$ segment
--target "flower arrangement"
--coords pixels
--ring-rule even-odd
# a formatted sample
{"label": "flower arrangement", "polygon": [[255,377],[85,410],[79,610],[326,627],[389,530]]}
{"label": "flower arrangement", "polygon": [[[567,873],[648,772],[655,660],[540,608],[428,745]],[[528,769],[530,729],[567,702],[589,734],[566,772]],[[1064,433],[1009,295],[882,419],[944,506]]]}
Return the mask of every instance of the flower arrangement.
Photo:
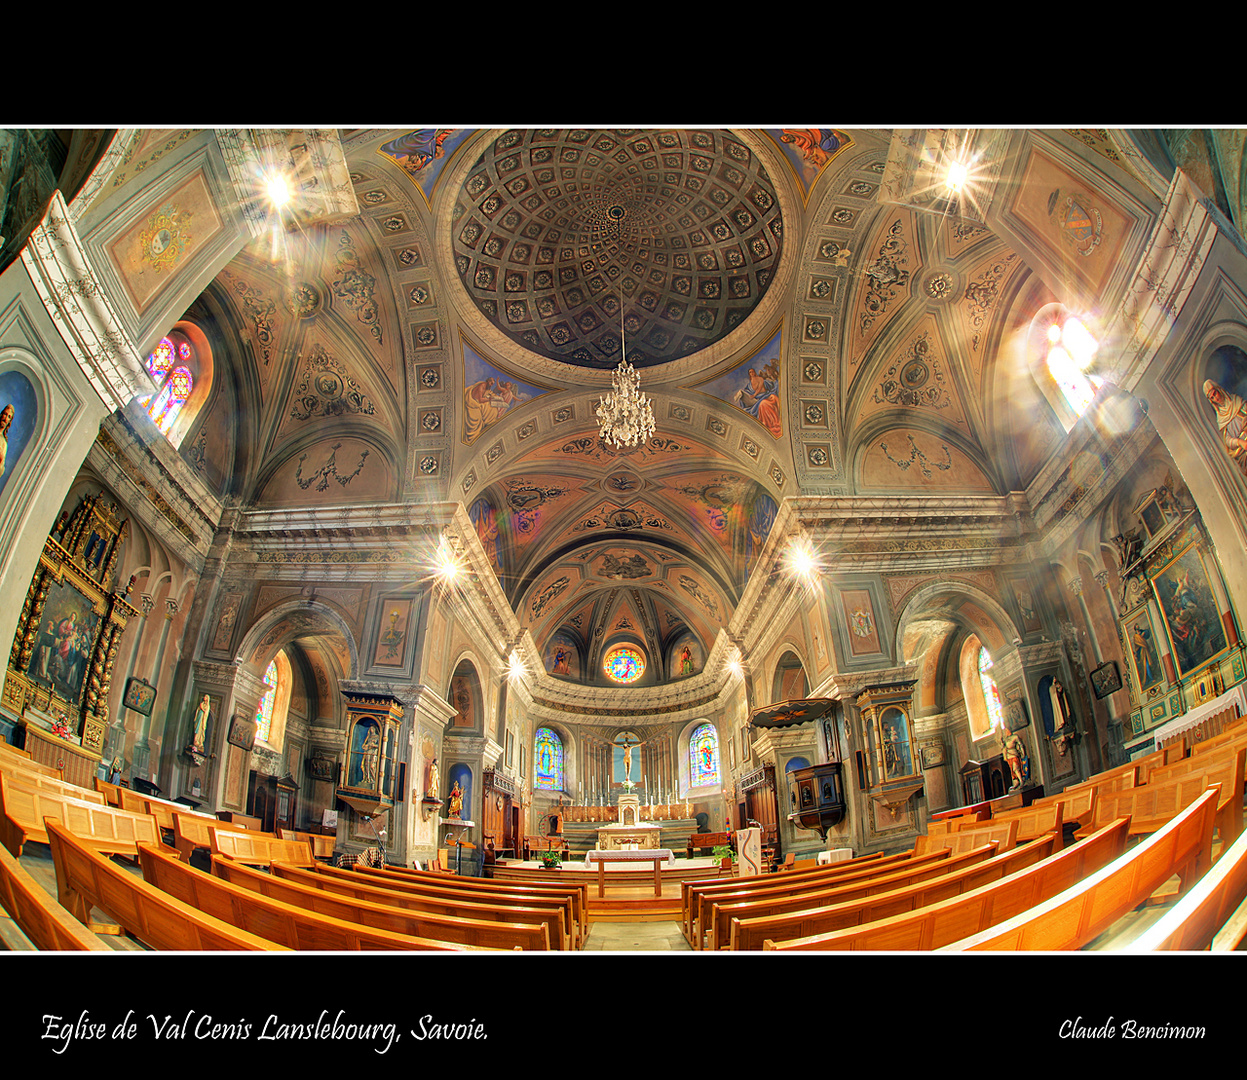
{"label": "flower arrangement", "polygon": [[554,869],[560,867],[562,861],[560,853],[552,850],[548,850],[539,853],[539,861],[544,869]]}
{"label": "flower arrangement", "polygon": [[61,739],[70,740],[74,737],[68,725],[68,717],[63,711],[53,723],[51,729],[52,733]]}

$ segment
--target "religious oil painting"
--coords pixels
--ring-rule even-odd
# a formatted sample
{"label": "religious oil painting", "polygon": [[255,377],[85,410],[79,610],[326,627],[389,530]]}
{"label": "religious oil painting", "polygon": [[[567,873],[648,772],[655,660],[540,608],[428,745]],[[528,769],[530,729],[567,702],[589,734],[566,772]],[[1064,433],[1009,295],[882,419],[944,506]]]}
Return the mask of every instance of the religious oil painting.
{"label": "religious oil painting", "polygon": [[1205,364],[1202,391],[1205,400],[1200,404],[1201,411],[1215,427],[1221,446],[1241,476],[1247,479],[1247,353],[1235,345],[1225,345],[1211,352]]}
{"label": "religious oil painting", "polygon": [[783,438],[784,428],[781,411],[780,363],[782,339],[782,330],[778,330],[765,346],[741,365],[716,379],[696,387],[699,391],[713,396],[731,404],[757,420],[774,439]]}
{"label": "religious oil painting", "polygon": [[576,643],[570,635],[562,631],[558,631],[553,635],[547,648],[546,665],[547,671],[553,675],[574,678],[580,677],[580,654]]}
{"label": "religious oil painting", "polygon": [[1202,667],[1226,650],[1227,641],[1218,606],[1197,544],[1191,544],[1152,579],[1152,585],[1161,608],[1179,677],[1184,677]]}
{"label": "religious oil painting", "polygon": [[544,389],[527,383],[491,364],[465,342],[463,346],[465,381],[462,402],[463,419],[462,440],[470,446],[504,416],[526,403],[546,393]]}
{"label": "religious oil painting", "polygon": [[391,598],[383,604],[383,612],[374,651],[373,665],[402,668],[405,662],[407,650],[409,646],[412,603],[410,599]]}
{"label": "religious oil painting", "polygon": [[851,652],[854,656],[876,654],[882,651],[870,591],[862,589],[846,590],[841,593],[841,602],[845,620],[849,632],[847,638]]}
{"label": "religious oil painting", "polygon": [[37,404],[32,384],[19,372],[10,370],[0,373],[0,497],[2,495],[21,458],[23,452],[35,428],[37,417]]}
{"label": "religious oil painting", "polygon": [[1123,620],[1135,683],[1141,699],[1149,689],[1161,683],[1164,677],[1159,656],[1159,643],[1149,607],[1146,603],[1132,612]]}
{"label": "religious oil painting", "polygon": [[54,582],[48,591],[27,673],[38,683],[49,688],[74,707],[80,703],[86,681],[88,663],[96,640],[100,618],[89,599],[66,582]]}
{"label": "religious oil painting", "polygon": [[457,128],[428,128],[412,130],[385,143],[379,148],[378,153],[402,169],[421,191],[427,202],[431,201],[436,182],[458,148],[476,129]]}
{"label": "religious oil painting", "polygon": [[803,184],[803,194],[808,195],[810,189],[824,167],[843,151],[853,144],[851,136],[843,130],[832,128],[789,128],[770,129],[766,131],[777,143]]}

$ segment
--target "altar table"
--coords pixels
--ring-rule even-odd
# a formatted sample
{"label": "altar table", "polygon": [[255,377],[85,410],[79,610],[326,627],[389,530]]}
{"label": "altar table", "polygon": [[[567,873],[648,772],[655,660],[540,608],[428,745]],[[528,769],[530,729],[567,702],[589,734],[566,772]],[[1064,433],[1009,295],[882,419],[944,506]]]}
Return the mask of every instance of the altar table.
{"label": "altar table", "polygon": [[612,850],[608,851],[592,850],[586,853],[585,862],[590,869],[595,862],[598,867],[598,897],[605,897],[606,865],[609,862],[649,862],[653,864],[654,874],[655,897],[661,897],[661,869],[662,865],[675,866],[674,852],[669,849],[638,849],[636,850]]}

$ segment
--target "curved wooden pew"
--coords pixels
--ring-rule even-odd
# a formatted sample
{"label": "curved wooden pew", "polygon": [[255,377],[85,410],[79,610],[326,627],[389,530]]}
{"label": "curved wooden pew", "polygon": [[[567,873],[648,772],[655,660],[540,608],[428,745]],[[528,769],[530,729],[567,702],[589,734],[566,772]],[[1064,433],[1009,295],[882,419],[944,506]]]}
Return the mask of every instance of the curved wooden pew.
{"label": "curved wooden pew", "polygon": [[567,904],[508,901],[481,895],[447,897],[397,883],[389,886],[367,880],[351,871],[314,866],[309,868],[297,867],[278,862],[273,865],[273,874],[283,879],[326,891],[335,895],[393,906],[416,912],[501,922],[540,925],[545,927],[550,948],[561,951],[572,949],[572,934]]}
{"label": "curved wooden pew", "polygon": [[1240,910],[1247,895],[1247,830],[1227,849],[1223,850],[1211,869],[1201,877],[1169,911],[1135,940],[1122,947],[1121,951],[1134,952],[1175,951],[1234,951],[1240,948],[1247,933],[1247,913]]}
{"label": "curved wooden pew", "polygon": [[[992,881],[982,883],[953,896],[924,898],[910,910],[897,913],[865,912],[857,925],[842,919],[842,927],[784,940],[764,939],[764,951],[930,951],[998,923],[1054,895],[1122,854],[1128,837],[1127,822],[1123,818],[1080,843]],[[1026,852],[1030,845],[1018,850]]]}
{"label": "curved wooden pew", "polygon": [[47,818],[62,822],[99,852],[137,857],[137,844],[144,842],[160,844],[159,827],[150,815],[134,814],[103,805],[49,791],[25,787],[4,773],[0,773],[0,840],[15,857],[20,857],[22,847],[29,839],[50,844],[44,825]]}
{"label": "curved wooden pew", "polygon": [[41,951],[112,951],[98,936],[86,928],[37,882],[4,847],[0,847],[0,903],[34,949]]}
{"label": "curved wooden pew", "polygon": [[[124,931],[153,949],[180,951],[253,950],[270,951],[281,947],[199,911],[167,894],[98,853],[54,819],[47,821],[46,826],[55,866],[61,903],[83,924],[102,933]],[[89,921],[92,908],[97,907],[118,922],[116,926],[100,926]]]}
{"label": "curved wooden pew", "polygon": [[95,790],[85,788],[46,773],[28,770],[0,761],[0,772],[22,786],[57,793],[88,802],[105,805],[105,797]]}
{"label": "curved wooden pew", "polygon": [[761,918],[733,919],[730,929],[730,946],[735,951],[763,951],[766,942],[806,936],[876,922],[894,915],[908,913],[973,891],[985,885],[1011,876],[1046,859],[1055,848],[1055,835],[1049,835],[1000,854],[991,854],[990,845],[986,845],[987,857],[940,876],[901,885],[886,891],[873,891],[861,896],[846,895],[828,899],[827,903]]}
{"label": "curved wooden pew", "polygon": [[310,845],[314,859],[322,862],[332,860],[336,846],[336,836],[301,831],[282,827],[278,831],[279,838],[284,840],[301,841],[306,841]]}
{"label": "curved wooden pew", "polygon": [[[754,890],[764,890],[778,886],[774,875],[764,873],[723,880],[685,883],[682,887],[682,933],[694,948],[700,948],[698,942],[704,935],[702,910],[708,898],[734,893],[744,898]],[[913,859],[913,850],[885,856],[879,851],[838,863],[790,872],[778,885],[782,889],[801,887],[806,881],[816,881],[821,884],[861,873],[877,873],[897,868]],[[948,854],[944,849],[926,858],[944,858]]]}
{"label": "curved wooden pew", "polygon": [[[890,873],[866,878],[848,883],[835,883],[813,890],[807,889],[781,896],[732,902],[713,901],[705,920],[708,932],[707,949],[731,949],[738,924],[746,924],[745,936],[762,920],[785,919],[793,915],[805,915],[811,910],[842,904],[944,878],[985,862],[1002,853],[998,840],[988,840],[978,846],[959,851],[949,848],[949,855],[944,859],[928,862],[917,860]],[[950,845],[965,834],[955,834],[946,838]],[[763,939],[759,937],[757,943],[747,947],[761,949]]]}
{"label": "curved wooden pew", "polygon": [[190,866],[166,851],[143,845],[140,849],[140,862],[145,880],[153,886],[204,913],[283,947],[301,951],[350,951],[373,950],[429,951],[475,951],[474,947],[429,939],[366,926],[276,901]]}
{"label": "curved wooden pew", "polygon": [[426,914],[377,903],[336,895],[248,867],[217,854],[212,861],[214,875],[270,898],[295,907],[301,907],[350,922],[433,940],[510,949],[519,946],[526,950],[546,951],[550,948],[545,924],[530,925]]}
{"label": "curved wooden pew", "polygon": [[174,827],[174,847],[183,859],[190,862],[192,856],[199,850],[210,857],[212,850],[212,837],[215,830],[278,839],[274,834],[253,832],[241,829],[237,826],[198,814],[192,814],[175,811],[173,815]]}
{"label": "curved wooden pew", "polygon": [[1209,864],[1220,787],[1212,787],[1152,835],[1109,864],[1055,896],[998,925],[945,947],[942,951],[956,952],[976,950],[1052,951],[1080,949],[1149,897],[1176,873],[1187,887],[1203,873]]}
{"label": "curved wooden pew", "polygon": [[577,936],[579,941],[583,942],[587,929],[588,884],[572,882],[553,884],[524,881],[501,881],[496,878],[484,879],[443,874],[390,865],[379,867],[357,864],[346,871],[380,879],[413,880],[423,886],[446,890],[449,895],[485,892],[490,895],[509,896],[532,896],[542,899],[550,898],[570,900],[573,925],[578,927]]}
{"label": "curved wooden pew", "polygon": [[390,873],[383,867],[336,868],[321,864],[313,870],[331,880],[339,880],[417,895],[422,895],[452,903],[475,902],[547,909],[558,916],[558,926],[567,948],[576,949],[582,945],[584,934],[576,903],[583,887],[571,887],[566,891],[539,892],[519,886],[498,887],[489,879],[457,878],[458,886],[444,884],[444,879],[421,872],[405,873]]}
{"label": "curved wooden pew", "polygon": [[251,866],[270,867],[277,863],[307,867],[316,866],[310,845],[306,841],[284,840],[269,835],[245,831],[235,831],[213,827],[210,831],[210,851],[212,856],[223,855],[235,861]]}

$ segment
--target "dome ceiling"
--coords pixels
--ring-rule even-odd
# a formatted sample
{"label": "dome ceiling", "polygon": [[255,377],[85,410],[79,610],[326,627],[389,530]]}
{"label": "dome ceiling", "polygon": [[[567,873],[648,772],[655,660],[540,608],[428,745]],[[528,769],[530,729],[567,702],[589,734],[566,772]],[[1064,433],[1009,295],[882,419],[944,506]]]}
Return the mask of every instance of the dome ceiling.
{"label": "dome ceiling", "polygon": [[465,290],[485,318],[515,342],[546,357],[582,368],[610,369],[621,361],[621,310],[629,360],[635,367],[648,367],[683,357],[718,341],[742,323],[766,293],[780,259],[783,233],[779,201],[762,161],[739,138],[718,130],[538,130],[510,130],[489,142],[457,191],[452,242],[456,269]]}
{"label": "dome ceiling", "polygon": [[[1031,378],[1004,347],[1020,318],[1052,299],[1021,256],[989,228],[881,199],[889,132],[842,131],[831,150],[777,131],[536,129],[433,132],[424,157],[396,159],[388,150],[420,132],[360,130],[342,135],[360,215],[287,235],[289,262],[273,259],[266,237],[238,256],[210,290],[223,337],[247,342],[253,362],[221,395],[184,449],[204,477],[248,507],[284,511],[426,500],[461,502],[513,610],[552,672],[563,649],[564,677],[599,680],[603,651],[624,638],[643,646],[655,681],[681,675],[687,645],[697,672],[740,602],[783,500],[791,495],[956,495],[1020,490],[1036,475],[1061,433]],[[658,433],[638,448],[613,449],[600,441],[594,408],[619,355],[621,310],[630,354],[654,403]],[[294,303],[299,288],[319,303]]]}

